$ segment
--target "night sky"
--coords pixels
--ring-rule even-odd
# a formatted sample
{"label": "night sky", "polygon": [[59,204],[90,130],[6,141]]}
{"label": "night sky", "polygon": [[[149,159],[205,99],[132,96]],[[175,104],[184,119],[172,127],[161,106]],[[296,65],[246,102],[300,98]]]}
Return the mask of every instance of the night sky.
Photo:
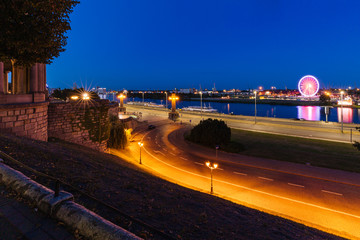
{"label": "night sky", "polygon": [[94,87],[99,86],[111,89],[152,89],[197,88],[212,88],[215,82],[217,89],[244,89],[275,86],[277,89],[296,88],[298,80],[304,75],[311,74],[319,79],[321,87],[360,87],[360,1],[341,0],[337,1],[331,0],[216,0],[82,0],[71,16],[72,26],[65,51],[47,69],[49,87],[70,88],[75,81],[78,86]]}

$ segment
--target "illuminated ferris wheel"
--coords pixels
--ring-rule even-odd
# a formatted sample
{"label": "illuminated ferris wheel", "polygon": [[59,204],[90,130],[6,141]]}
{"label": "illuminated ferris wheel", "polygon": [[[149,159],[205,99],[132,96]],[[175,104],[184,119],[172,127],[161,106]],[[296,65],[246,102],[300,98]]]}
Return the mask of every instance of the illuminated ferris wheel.
{"label": "illuminated ferris wheel", "polygon": [[299,82],[298,84],[298,88],[301,94],[306,97],[312,97],[316,95],[319,90],[319,83],[317,79],[313,76],[309,75],[305,75],[307,76],[302,77]]}

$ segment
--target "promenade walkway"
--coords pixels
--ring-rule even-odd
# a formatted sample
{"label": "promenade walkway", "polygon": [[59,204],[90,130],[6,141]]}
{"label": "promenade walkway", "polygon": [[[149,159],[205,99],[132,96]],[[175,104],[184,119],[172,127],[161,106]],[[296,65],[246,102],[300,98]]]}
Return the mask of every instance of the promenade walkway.
{"label": "promenade walkway", "polygon": [[14,240],[18,239],[25,240],[71,240],[76,239],[71,232],[54,220],[40,212],[36,208],[32,208],[11,196],[7,190],[6,190],[4,185],[0,185],[0,240]]}

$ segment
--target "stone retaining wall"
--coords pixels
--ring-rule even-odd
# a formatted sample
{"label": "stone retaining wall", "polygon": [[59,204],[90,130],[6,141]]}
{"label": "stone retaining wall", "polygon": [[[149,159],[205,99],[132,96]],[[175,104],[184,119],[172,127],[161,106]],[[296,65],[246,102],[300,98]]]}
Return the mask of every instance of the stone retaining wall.
{"label": "stone retaining wall", "polygon": [[118,104],[110,104],[108,100],[99,100],[97,101],[90,101],[86,102],[82,101],[62,102],[51,102],[49,106],[48,115],[48,136],[61,139],[66,141],[71,142],[88,147],[101,151],[107,151],[107,140],[109,136],[109,115],[117,114],[118,110]]}
{"label": "stone retaining wall", "polygon": [[42,103],[14,104],[0,105],[0,133],[9,133],[14,134],[18,136],[22,136],[37,140],[47,141],[48,137],[48,118],[47,114],[48,108],[48,102],[44,102]]}

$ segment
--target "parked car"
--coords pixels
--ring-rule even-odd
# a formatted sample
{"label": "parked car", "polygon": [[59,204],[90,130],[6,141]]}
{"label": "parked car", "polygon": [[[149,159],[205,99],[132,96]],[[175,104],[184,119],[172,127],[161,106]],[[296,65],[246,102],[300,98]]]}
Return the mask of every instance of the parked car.
{"label": "parked car", "polygon": [[154,125],[148,125],[148,129],[151,130],[156,128],[156,126]]}

